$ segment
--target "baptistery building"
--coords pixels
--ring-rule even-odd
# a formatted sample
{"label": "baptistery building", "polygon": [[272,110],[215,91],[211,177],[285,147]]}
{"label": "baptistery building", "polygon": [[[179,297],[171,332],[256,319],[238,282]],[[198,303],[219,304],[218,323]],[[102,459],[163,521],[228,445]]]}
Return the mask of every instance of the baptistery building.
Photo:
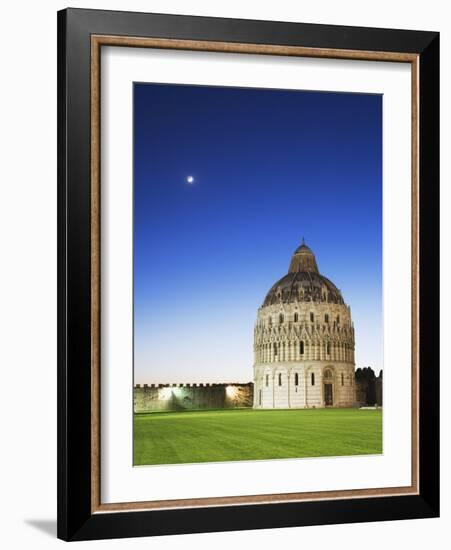
{"label": "baptistery building", "polygon": [[298,408],[351,407],[355,406],[354,330],[350,308],[344,301],[340,291],[333,283],[319,272],[315,256],[310,248],[303,242],[293,254],[287,274],[272,286],[258,311],[254,335],[254,408]]}

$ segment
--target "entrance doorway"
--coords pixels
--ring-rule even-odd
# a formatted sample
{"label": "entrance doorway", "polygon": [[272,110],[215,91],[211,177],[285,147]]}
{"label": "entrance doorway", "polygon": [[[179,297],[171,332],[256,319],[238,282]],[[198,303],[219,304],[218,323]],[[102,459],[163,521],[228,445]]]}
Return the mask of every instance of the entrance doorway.
{"label": "entrance doorway", "polygon": [[331,383],[325,383],[324,386],[324,400],[325,406],[333,406],[333,387]]}

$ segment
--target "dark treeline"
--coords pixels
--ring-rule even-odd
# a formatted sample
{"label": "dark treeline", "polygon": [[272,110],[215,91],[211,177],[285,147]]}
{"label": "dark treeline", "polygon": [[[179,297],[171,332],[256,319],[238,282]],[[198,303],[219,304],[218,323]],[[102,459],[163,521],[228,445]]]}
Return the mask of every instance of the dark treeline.
{"label": "dark treeline", "polygon": [[357,390],[357,399],[360,405],[374,406],[375,405],[382,406],[382,382],[383,374],[382,369],[377,377],[372,367],[363,367],[356,370],[355,375]]}

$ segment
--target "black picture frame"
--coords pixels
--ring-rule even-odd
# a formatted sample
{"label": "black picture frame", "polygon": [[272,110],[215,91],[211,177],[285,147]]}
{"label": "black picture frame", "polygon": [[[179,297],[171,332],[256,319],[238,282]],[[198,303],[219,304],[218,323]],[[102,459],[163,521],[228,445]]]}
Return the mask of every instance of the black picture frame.
{"label": "black picture frame", "polygon": [[[222,531],[435,517],[439,516],[439,33],[431,32],[199,17],[77,9],[68,9],[58,12],[58,537],[65,540],[76,540]],[[91,102],[91,35],[104,35],[293,46],[351,51],[398,52],[418,55],[419,65],[419,318],[419,494],[413,495],[209,507],[93,513],[91,505],[91,460],[92,454],[91,425],[91,204]]]}

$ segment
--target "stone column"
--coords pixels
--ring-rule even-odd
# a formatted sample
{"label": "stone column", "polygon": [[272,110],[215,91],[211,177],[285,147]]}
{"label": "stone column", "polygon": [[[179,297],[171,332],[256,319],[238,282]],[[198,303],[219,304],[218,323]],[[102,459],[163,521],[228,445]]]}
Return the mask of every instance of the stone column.
{"label": "stone column", "polygon": [[275,369],[273,366],[272,377],[272,408],[275,408],[275,381],[276,383],[275,376]]}

